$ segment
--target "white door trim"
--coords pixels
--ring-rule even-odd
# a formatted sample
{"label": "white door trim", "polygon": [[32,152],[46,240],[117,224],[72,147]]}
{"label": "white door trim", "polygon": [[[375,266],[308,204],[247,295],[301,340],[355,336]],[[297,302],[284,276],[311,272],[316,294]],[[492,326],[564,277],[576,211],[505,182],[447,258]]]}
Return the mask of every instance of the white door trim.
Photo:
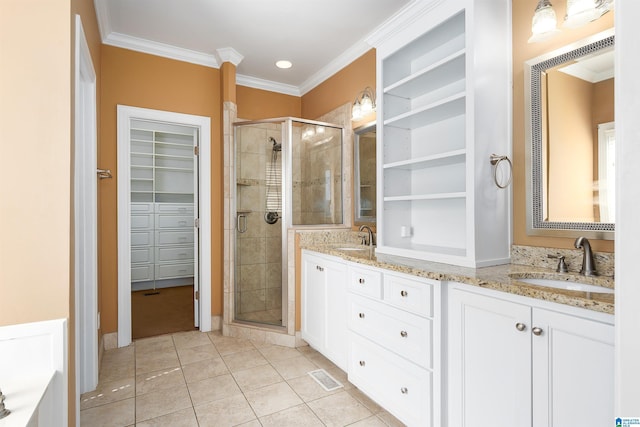
{"label": "white door trim", "polygon": [[129,202],[130,184],[130,159],[129,155],[130,119],[137,119],[167,122],[198,127],[200,137],[199,146],[199,183],[198,198],[200,225],[200,259],[199,265],[200,289],[199,295],[200,307],[199,331],[210,331],[212,326],[211,317],[211,152],[211,121],[208,117],[119,105],[117,105],[117,155],[118,167],[117,171],[118,229],[118,348],[131,344],[131,311],[130,208]]}
{"label": "white door trim", "polygon": [[75,347],[76,371],[76,414],[79,421],[79,409],[80,393],[95,390],[98,382],[98,334],[97,281],[97,178],[96,173],[97,159],[96,76],[87,42],[84,33],[80,16],[76,14],[75,21],[76,30],[75,45],[75,125],[74,158],[74,219],[75,249],[74,257],[75,329],[76,343]]}

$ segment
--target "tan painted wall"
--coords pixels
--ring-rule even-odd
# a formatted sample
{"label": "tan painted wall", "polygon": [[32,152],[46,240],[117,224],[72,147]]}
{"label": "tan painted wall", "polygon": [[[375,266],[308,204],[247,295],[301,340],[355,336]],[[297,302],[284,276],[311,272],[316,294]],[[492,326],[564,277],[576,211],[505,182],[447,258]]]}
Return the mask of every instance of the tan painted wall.
{"label": "tan painted wall", "polygon": [[[514,243],[520,245],[566,248],[572,248],[574,239],[564,238],[527,236],[526,232],[525,155],[524,98],[524,61],[535,57],[609,28],[613,27],[613,13],[609,13],[597,21],[588,24],[582,28],[571,30],[563,30],[555,37],[545,42],[528,44],[527,40],[531,34],[531,19],[538,0],[518,0],[512,2],[513,12],[513,83],[514,87],[513,96],[513,152],[514,174],[513,181]],[[613,241],[605,241],[595,240],[591,243],[595,251],[613,252]],[[566,8],[566,0],[557,0],[553,3],[560,25]]]}
{"label": "tan painted wall", "polygon": [[376,85],[376,56],[375,49],[372,49],[322,83],[307,93],[302,98],[302,117],[308,119],[313,119],[321,116],[349,102],[352,103],[358,94],[368,86],[375,91]]}
{"label": "tan painted wall", "polygon": [[299,97],[242,86],[236,86],[236,92],[238,113],[237,118],[245,120],[256,120],[269,118],[286,117],[301,117],[301,98]]}
{"label": "tan painted wall", "polygon": [[212,246],[212,315],[219,315],[222,311],[222,241],[223,162],[221,136],[221,93],[220,70],[104,45],[102,51],[101,121],[99,159],[101,167],[115,171],[114,179],[101,182],[100,207],[102,214],[99,233],[101,245],[100,271],[103,333],[115,332],[117,328],[117,220],[117,104],[211,117],[211,154]]}

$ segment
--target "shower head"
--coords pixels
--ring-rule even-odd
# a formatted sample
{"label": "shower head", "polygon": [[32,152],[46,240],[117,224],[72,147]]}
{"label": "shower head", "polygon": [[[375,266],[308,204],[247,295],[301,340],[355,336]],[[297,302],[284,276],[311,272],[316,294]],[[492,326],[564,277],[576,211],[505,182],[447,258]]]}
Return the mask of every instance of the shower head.
{"label": "shower head", "polygon": [[277,152],[281,151],[281,143],[278,143],[273,137],[269,137],[269,142],[273,143],[272,144],[272,150]]}

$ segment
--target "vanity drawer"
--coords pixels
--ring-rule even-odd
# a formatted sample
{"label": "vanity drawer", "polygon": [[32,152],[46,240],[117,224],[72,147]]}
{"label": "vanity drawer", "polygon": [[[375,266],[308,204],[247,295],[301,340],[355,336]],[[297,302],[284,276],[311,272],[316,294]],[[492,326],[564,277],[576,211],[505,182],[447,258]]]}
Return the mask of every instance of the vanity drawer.
{"label": "vanity drawer", "polygon": [[149,246],[154,244],[154,231],[136,231],[131,233],[131,246]]}
{"label": "vanity drawer", "polygon": [[194,263],[186,263],[182,264],[162,264],[156,265],[156,280],[167,279],[182,277],[189,277],[194,275]]}
{"label": "vanity drawer", "polygon": [[154,280],[154,264],[143,264],[139,265],[131,265],[131,282]]}
{"label": "vanity drawer", "polygon": [[158,231],[157,234],[157,245],[174,244],[189,244],[194,242],[194,231]]}
{"label": "vanity drawer", "polygon": [[388,306],[381,303],[354,295],[349,295],[349,329],[403,357],[425,368],[432,368],[432,321]]}
{"label": "vanity drawer", "polygon": [[131,264],[140,263],[154,263],[153,254],[153,247],[148,247],[143,246],[139,247],[131,247]]}
{"label": "vanity drawer", "polygon": [[190,203],[188,204],[163,203],[162,203],[157,203],[155,206],[155,213],[171,213],[185,215],[193,216],[194,210],[194,205]]}
{"label": "vanity drawer", "polygon": [[153,208],[154,204],[152,203],[131,203],[130,206],[131,214],[150,213],[152,213],[154,209]]}
{"label": "vanity drawer", "polygon": [[382,299],[382,276],[380,272],[376,270],[357,267],[355,266],[349,266],[348,287],[350,291],[363,295],[378,299]]}
{"label": "vanity drawer", "polygon": [[145,214],[139,215],[131,215],[131,230],[138,229],[152,229],[154,226],[154,219],[152,214]]}
{"label": "vanity drawer", "polygon": [[192,261],[194,258],[194,248],[191,246],[187,246],[183,247],[161,247],[156,249],[156,260],[160,262],[181,261]]}
{"label": "vanity drawer", "polygon": [[432,404],[432,373],[409,362],[383,348],[352,333],[350,344],[350,355],[348,373],[348,380],[403,422],[410,426],[428,427],[433,425]]}
{"label": "vanity drawer", "polygon": [[194,224],[194,216],[178,215],[173,215],[157,214],[156,217],[157,229],[174,229],[176,228],[189,229],[193,228]]}
{"label": "vanity drawer", "polygon": [[384,274],[384,301],[391,305],[416,314],[429,317],[433,316],[433,304],[434,286],[438,283],[427,279],[422,281],[394,275],[390,274]]}

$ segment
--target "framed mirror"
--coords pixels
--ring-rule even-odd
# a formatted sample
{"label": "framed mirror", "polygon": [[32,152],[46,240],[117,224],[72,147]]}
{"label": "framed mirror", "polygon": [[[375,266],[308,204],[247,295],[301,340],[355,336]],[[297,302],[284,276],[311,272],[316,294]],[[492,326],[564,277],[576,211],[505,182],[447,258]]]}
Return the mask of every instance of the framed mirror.
{"label": "framed mirror", "polygon": [[614,30],[611,29],[525,62],[525,87],[527,206],[527,234],[565,237],[585,236],[596,239],[613,239],[615,228],[615,134],[614,111]]}
{"label": "framed mirror", "polygon": [[369,223],[376,223],[376,122],[371,122],[354,130],[355,137],[354,144],[354,219],[356,224]]}

